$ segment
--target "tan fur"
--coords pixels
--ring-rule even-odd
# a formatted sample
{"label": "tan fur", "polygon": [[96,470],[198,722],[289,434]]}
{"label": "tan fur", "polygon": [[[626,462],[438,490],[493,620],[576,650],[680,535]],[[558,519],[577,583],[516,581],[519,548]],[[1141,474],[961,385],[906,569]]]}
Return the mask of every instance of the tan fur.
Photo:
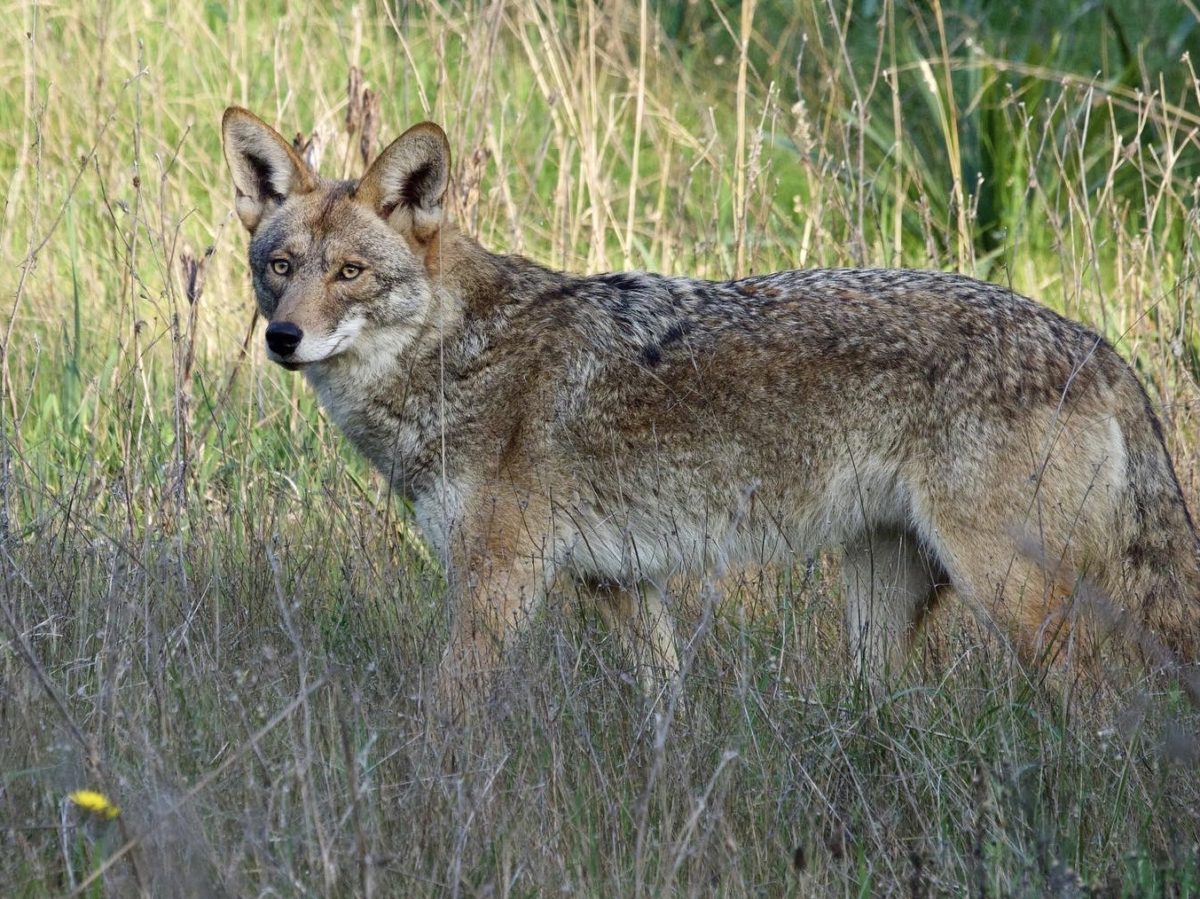
{"label": "tan fur", "polygon": [[[456,614],[442,682],[451,694],[487,690],[506,648],[554,585],[573,579],[612,622],[643,683],[677,674],[679,662],[661,601],[668,578],[732,566],[796,564],[824,546],[843,546],[848,627],[855,661],[873,678],[898,663],[937,593],[951,592],[1029,658],[1060,659],[1078,646],[1163,661],[1143,647],[1158,644],[1190,663],[1200,631],[1200,568],[1196,537],[1146,395],[1129,368],[1102,338],[1007,289],[951,274],[881,270],[823,270],[779,273],[719,284],[633,272],[582,277],[547,270],[523,258],[491,254],[444,220],[450,154],[442,130],[426,122],[396,140],[358,183],[318,180],[274,131],[244,110],[230,109],[225,120],[226,151],[251,239],[251,270],[273,360],[303,371],[330,416],[412,505],[420,527],[444,560]],[[1133,627],[1137,641],[1108,639]],[[1081,600],[1080,578],[1096,588]],[[1098,615],[1096,595],[1113,607]]]}

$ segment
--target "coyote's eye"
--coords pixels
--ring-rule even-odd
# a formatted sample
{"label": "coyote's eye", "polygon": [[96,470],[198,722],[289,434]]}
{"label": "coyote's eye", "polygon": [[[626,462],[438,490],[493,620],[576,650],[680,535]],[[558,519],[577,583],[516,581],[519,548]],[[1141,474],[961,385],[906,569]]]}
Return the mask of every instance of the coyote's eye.
{"label": "coyote's eye", "polygon": [[278,258],[270,261],[270,268],[276,275],[283,276],[287,275],[290,270],[290,263],[288,259]]}
{"label": "coyote's eye", "polygon": [[352,263],[346,263],[341,268],[339,273],[340,279],[348,281],[353,280],[361,274],[362,267]]}

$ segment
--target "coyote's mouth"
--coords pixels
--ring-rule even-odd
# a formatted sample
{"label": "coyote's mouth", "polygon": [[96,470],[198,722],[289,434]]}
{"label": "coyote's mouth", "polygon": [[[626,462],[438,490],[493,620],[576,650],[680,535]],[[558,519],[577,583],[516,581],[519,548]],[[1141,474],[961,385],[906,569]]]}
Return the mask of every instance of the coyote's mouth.
{"label": "coyote's mouth", "polygon": [[341,352],[342,348],[349,340],[352,335],[348,334],[342,334],[337,339],[320,358],[310,359],[297,359],[291,354],[285,357],[273,352],[268,353],[269,358],[274,362],[289,371],[296,371],[334,358]]}

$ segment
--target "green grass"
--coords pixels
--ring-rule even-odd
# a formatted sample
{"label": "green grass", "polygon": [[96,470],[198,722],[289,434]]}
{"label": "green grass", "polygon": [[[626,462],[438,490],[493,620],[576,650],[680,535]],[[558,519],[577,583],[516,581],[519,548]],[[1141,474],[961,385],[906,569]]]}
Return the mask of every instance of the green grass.
{"label": "green grass", "polygon": [[[1197,717],[1176,694],[1117,697],[1039,688],[969,628],[942,621],[913,672],[876,708],[847,681],[834,562],[700,591],[680,585],[681,631],[700,634],[682,716],[648,717],[602,630],[573,595],[560,595],[515,660],[493,714],[464,735],[428,721],[430,679],[448,632],[440,578],[401,507],[323,418],[301,383],[264,361],[257,331],[242,354],[252,312],[244,243],[219,145],[220,111],[241,102],[291,132],[319,133],[326,174],[358,173],[358,136],[344,133],[348,68],[356,64],[382,101],[375,148],[421,117],[444,123],[456,152],[454,217],[489,246],[575,270],[638,267],[711,277],[812,265],[905,265],[957,270],[1009,284],[1102,331],[1134,363],[1151,393],[1193,510],[1200,494],[1199,89],[1194,73],[1200,30],[1195,4],[1041,3],[1014,17],[1012,4],[865,2],[846,10],[762,0],[748,21],[736,5],[663,1],[640,4],[428,2],[342,9],[285,4],[14,4],[0,47],[1,294],[5,302],[0,459],[0,892],[24,897],[68,893],[99,871],[87,895],[911,895],[1040,896],[1200,895]],[[85,820],[64,798],[82,786],[105,790],[124,811],[115,821]],[[189,299],[181,259],[209,249],[199,296]]]}

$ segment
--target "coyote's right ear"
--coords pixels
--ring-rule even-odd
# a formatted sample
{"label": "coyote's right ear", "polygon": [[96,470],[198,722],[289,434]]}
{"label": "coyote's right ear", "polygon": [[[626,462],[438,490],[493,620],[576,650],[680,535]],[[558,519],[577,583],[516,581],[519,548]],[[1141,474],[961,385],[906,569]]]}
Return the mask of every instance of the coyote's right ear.
{"label": "coyote's right ear", "polygon": [[251,232],[255,230],[270,205],[281,203],[292,193],[307,193],[316,187],[317,179],[305,162],[278,132],[247,110],[231,106],[224,113],[222,124],[224,151],[237,191],[236,210],[245,227]]}

